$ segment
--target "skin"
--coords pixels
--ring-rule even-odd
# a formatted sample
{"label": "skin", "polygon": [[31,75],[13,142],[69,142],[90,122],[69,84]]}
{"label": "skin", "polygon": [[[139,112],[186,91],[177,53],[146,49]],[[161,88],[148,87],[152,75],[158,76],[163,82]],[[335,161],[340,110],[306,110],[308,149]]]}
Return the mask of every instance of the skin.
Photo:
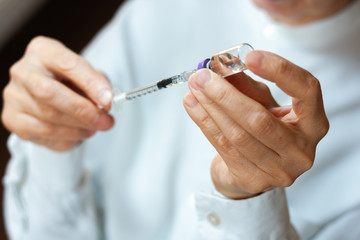
{"label": "skin", "polygon": [[[271,53],[255,51],[246,56],[246,66],[255,74],[277,84],[284,92],[293,97],[293,105],[281,107],[275,102],[266,86],[253,80],[245,75],[241,74],[225,79],[207,70],[200,71],[190,78],[189,85],[191,92],[184,97],[184,105],[191,118],[195,121],[219,153],[214,159],[211,172],[214,184],[219,191],[228,197],[236,199],[247,198],[276,187],[289,186],[301,174],[310,168],[313,164],[316,145],[328,130],[328,124],[323,107],[319,82],[308,72],[282,58]],[[1,117],[5,127],[22,138],[58,151],[66,151],[71,149],[79,142],[92,136],[98,131],[111,129],[115,121],[107,112],[111,104],[110,93],[111,87],[106,77],[100,72],[95,70],[88,62],[56,40],[44,37],[36,37],[29,44],[23,57],[10,68],[10,80],[3,92],[4,104]],[[333,14],[348,5],[352,1],[346,0],[253,0],[257,5],[265,10],[274,18],[285,23],[294,25],[310,22]]]}
{"label": "skin", "polygon": [[355,0],[253,0],[254,3],[259,7],[263,9],[273,18],[278,21],[283,22],[290,25],[298,25],[308,23],[324,18],[328,17],[336,13],[344,8]]}
{"label": "skin", "polygon": [[[44,37],[37,37],[30,42],[23,57],[10,68],[10,80],[3,92],[4,104],[2,114],[2,122],[7,129],[22,138],[57,151],[65,151],[74,147],[79,141],[89,138],[99,130],[108,130],[113,126],[114,120],[107,112],[110,106],[111,87],[106,77],[101,73],[92,68],[84,59],[67,48],[58,41]],[[102,106],[103,110],[96,106]]]}
{"label": "skin", "polygon": [[[308,72],[292,63],[272,53],[261,51],[253,51],[246,55],[246,66],[250,71],[268,81],[273,82],[293,99],[291,106],[279,107],[272,97],[267,87],[242,73],[227,79],[222,78],[208,70],[202,70],[193,75],[189,82],[190,93],[184,96],[184,105],[187,112],[218,152],[213,161],[211,168],[211,174],[214,185],[219,192],[232,199],[243,199],[255,196],[276,187],[286,187],[292,185],[298,176],[310,169],[314,162],[316,146],[328,131],[329,125],[324,109],[319,81]],[[291,25],[298,25],[312,22],[333,15],[350,4],[353,0],[253,0],[255,4],[266,11],[275,20]]]}
{"label": "skin", "polygon": [[279,107],[271,95],[267,86],[250,78],[244,74],[238,74],[227,79],[223,78],[207,69],[200,70],[189,79],[189,87],[191,91],[184,98],[184,105],[189,115],[216,149],[218,153],[213,161],[211,169],[212,178],[217,190],[226,196],[235,199],[247,198],[276,187],[286,187],[291,185],[299,175],[310,169],[314,161],[316,145],[327,132],[329,125],[324,111],[319,81],[307,71],[272,53],[261,51],[252,51],[246,57],[246,66],[255,74],[276,84],[282,90],[293,98],[293,104],[289,106]]}

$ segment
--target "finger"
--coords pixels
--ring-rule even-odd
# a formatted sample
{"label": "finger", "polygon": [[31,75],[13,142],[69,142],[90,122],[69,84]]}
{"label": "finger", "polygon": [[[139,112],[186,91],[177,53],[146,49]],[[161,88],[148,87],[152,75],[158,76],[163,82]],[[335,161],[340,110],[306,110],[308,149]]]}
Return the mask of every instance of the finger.
{"label": "finger", "polygon": [[94,69],[84,58],[73,52],[57,41],[48,38],[38,37],[33,40],[29,45],[29,51],[36,51],[43,66],[44,66],[50,71],[63,78],[70,80],[78,87],[95,103],[107,109],[110,109],[111,99],[111,86],[105,76]]}
{"label": "finger", "polygon": [[243,72],[239,72],[235,74],[231,69],[232,69],[234,65],[241,65],[240,60],[234,56],[228,53],[224,53],[212,57],[210,63],[210,69],[215,72],[219,74],[225,78],[234,86],[240,91],[244,94],[265,106],[267,108],[277,107],[278,105],[272,96],[268,87],[264,84],[260,82],[254,80]]}
{"label": "finger", "polygon": [[86,122],[81,121],[78,119],[72,116],[60,111],[57,109],[51,106],[38,101],[33,101],[31,106],[29,106],[29,108],[23,110],[23,112],[34,117],[46,122],[48,122],[57,125],[63,125],[63,126],[79,128],[90,130],[97,130],[99,129],[93,125],[95,124],[90,124]]}
{"label": "finger", "polygon": [[258,102],[268,109],[280,106],[278,104],[272,96],[270,91],[268,87],[263,83],[254,80],[243,72],[240,72],[240,73],[229,76],[225,78],[237,89],[247,96]]}
{"label": "finger", "polygon": [[7,95],[11,94],[11,101],[7,103],[10,104],[12,108],[32,116],[41,120],[55,124],[64,125],[64,126],[82,128],[90,130],[96,130],[96,127],[91,124],[88,124],[77,119],[64,113],[49,105],[41,101],[37,101],[29,95],[27,91],[21,91],[21,89],[15,89],[10,87],[7,91]]}
{"label": "finger", "polygon": [[283,121],[287,121],[287,119],[286,119],[288,115],[291,111],[292,110],[292,106],[290,105],[287,106],[277,107],[270,109],[269,110],[272,114],[278,118],[282,119]]}
{"label": "finger", "polygon": [[64,140],[77,141],[81,140],[86,139],[94,135],[95,131],[77,128],[68,127],[54,124],[42,121],[31,116],[26,114],[21,113],[16,115],[17,121],[23,123],[27,124],[17,124],[15,128],[15,133],[19,135],[22,139],[29,140],[34,138],[38,138],[58,140]]}
{"label": "finger", "polygon": [[280,177],[278,172],[284,168],[283,164],[279,157],[279,155],[256,139],[243,129],[214,102],[206,97],[200,90],[193,89],[190,84],[190,89],[196,98],[199,102],[201,106],[211,118],[214,122],[221,132],[231,144],[233,146],[248,160],[254,163],[256,167],[260,168],[264,172],[276,179],[276,178]]}
{"label": "finger", "polygon": [[191,93],[189,93],[184,96],[184,106],[189,115],[200,128],[205,135],[221,156],[225,163],[223,164],[221,169],[212,167],[212,170],[225,170],[217,173],[212,172],[212,177],[218,177],[217,179],[213,179],[215,184],[220,185],[229,190],[227,197],[228,196],[233,196],[229,193],[232,191],[238,192],[238,188],[248,190],[255,193],[268,187],[276,178],[272,177],[252,162],[247,160],[242,154],[236,150],[219,129],[212,119],[202,107]]}
{"label": "finger", "polygon": [[260,103],[267,108],[271,108],[280,106],[276,102],[272,96],[268,87],[263,83],[254,80],[243,72],[240,72],[236,74],[231,70],[232,66],[236,65],[240,65],[240,60],[234,56],[228,53],[224,53],[211,58],[211,70],[223,76],[234,86],[240,91],[244,94],[251,98]]}
{"label": "finger", "polygon": [[97,130],[108,130],[113,126],[114,122],[113,118],[103,110],[102,110],[97,107],[88,99],[76,93],[61,83],[51,78],[36,72],[29,76],[29,79],[24,82],[25,87],[30,95],[32,95],[38,102],[42,102],[73,118],[77,119],[82,122],[84,122],[84,128],[88,125],[94,126]]}
{"label": "finger", "polygon": [[190,77],[189,82],[193,89],[201,91],[204,95],[214,102],[228,115],[238,124],[250,134],[264,145],[278,153],[283,152],[290,144],[295,142],[294,135],[292,131],[260,104],[240,92],[233,86],[223,78],[219,76],[211,71],[205,69],[197,72]]}
{"label": "finger", "polygon": [[[202,92],[207,97],[214,102],[232,119],[244,129],[252,136],[260,142],[278,154],[281,159],[288,159],[288,161],[283,161],[280,165],[282,169],[287,169],[290,177],[296,176],[301,169],[308,169],[312,166],[313,158],[313,151],[304,152],[304,148],[312,149],[306,137],[297,129],[293,125],[284,123],[258,103],[244,95],[240,92],[223,78],[208,70],[200,70],[189,78],[189,84],[193,88]],[[293,159],[297,160],[295,163]],[[280,178],[286,177],[286,175]]]}
{"label": "finger", "polygon": [[214,121],[204,109],[192,93],[187,93],[184,97],[184,105],[187,112],[192,119],[199,127],[212,145],[214,146],[218,153],[222,156],[226,163],[233,171],[237,170],[237,173],[232,172],[233,174],[238,175],[241,173],[250,177],[250,175],[254,175],[264,174],[255,164],[245,158],[243,154],[236,150],[236,149],[228,139],[224,135]]}
{"label": "finger", "polygon": [[273,82],[286,93],[294,98],[295,110],[296,114],[300,116],[306,116],[310,114],[313,116],[319,116],[323,114],[323,105],[320,85],[318,80],[307,71],[281,57],[271,53],[263,51],[251,51],[246,56],[246,66],[255,74],[263,78]]}
{"label": "finger", "polygon": [[14,108],[24,113],[39,119],[46,122],[52,123],[56,125],[63,125],[63,126],[79,128],[90,130],[97,130],[97,128],[92,124],[87,123],[65,113],[60,111],[44,102],[31,98],[27,93],[20,95],[16,96],[15,94],[12,99],[15,100],[12,104]]}

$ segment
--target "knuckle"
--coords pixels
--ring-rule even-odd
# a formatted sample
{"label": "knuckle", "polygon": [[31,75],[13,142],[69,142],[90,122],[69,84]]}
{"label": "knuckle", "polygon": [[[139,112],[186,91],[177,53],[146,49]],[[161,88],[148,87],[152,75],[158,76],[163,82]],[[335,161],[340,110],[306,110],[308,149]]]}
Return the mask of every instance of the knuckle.
{"label": "knuckle", "polygon": [[229,137],[230,141],[236,146],[245,146],[249,145],[251,138],[250,140],[249,134],[245,131],[239,128],[234,128],[231,132],[231,133]]}
{"label": "knuckle", "polygon": [[320,138],[322,138],[328,133],[330,126],[329,120],[325,117],[325,120],[324,118],[322,125],[321,123],[318,129],[318,133],[319,131]]}
{"label": "knuckle", "polygon": [[9,98],[11,98],[12,93],[11,88],[11,87],[9,84],[5,86],[3,90],[3,101],[6,103]]}
{"label": "knuckle", "polygon": [[60,119],[62,116],[62,114],[57,110],[56,109],[46,105],[42,106],[41,105],[40,110],[42,115],[45,119],[49,120]]}
{"label": "knuckle", "polygon": [[277,174],[278,180],[277,186],[280,187],[288,187],[292,185],[296,179],[297,178],[293,177],[288,173],[284,171],[282,171]]}
{"label": "knuckle", "polygon": [[85,61],[81,57],[69,50],[65,50],[67,51],[62,51],[56,58],[55,63],[62,71],[69,72],[74,71],[74,69],[79,68],[77,67],[84,63],[82,62]]}
{"label": "knuckle", "polygon": [[56,128],[54,126],[47,124],[43,124],[39,126],[37,131],[39,135],[39,136],[48,138],[49,137],[56,137]]}
{"label": "knuckle", "polygon": [[[313,164],[314,164],[315,150],[310,150],[307,152],[301,149],[300,149],[293,151],[296,152],[297,152],[296,159],[296,167],[298,175],[299,175],[307,171],[312,168]],[[308,153],[309,152],[311,153]]]}
{"label": "knuckle", "polygon": [[12,78],[17,77],[20,71],[20,64],[21,63],[17,62],[16,63],[12,65],[9,69],[9,74],[11,79]]}
{"label": "knuckle", "polygon": [[292,71],[292,67],[291,69],[289,62],[287,62],[287,61],[283,59],[279,59],[279,63],[278,61],[276,68],[277,66],[277,71],[279,75],[285,75],[290,74],[288,73]]}
{"label": "knuckle", "polygon": [[317,144],[312,141],[308,141],[310,140],[306,137],[302,137],[298,135],[295,142],[287,147],[289,153],[286,157],[293,160],[291,160],[292,168],[296,169],[296,173],[299,175],[303,173],[312,168],[313,164],[314,164],[315,154],[316,145]]}
{"label": "knuckle", "polygon": [[29,43],[27,47],[26,52],[37,52],[42,51],[43,48],[47,46],[57,44],[55,45],[59,45],[62,44],[58,41],[54,39],[47,37],[39,35],[39,36],[34,37]]}
{"label": "knuckle", "polygon": [[93,120],[91,116],[95,115],[90,113],[94,112],[91,110],[93,110],[91,105],[86,103],[80,103],[76,105],[78,106],[74,108],[73,115],[76,119],[84,120],[88,120],[91,124],[92,123],[96,120],[94,118]]}
{"label": "knuckle", "polygon": [[[99,86],[104,83],[99,81],[101,79],[96,75],[90,75],[85,79],[83,79],[84,85],[83,91],[86,91],[84,92],[89,93],[94,92],[94,89],[99,89]],[[104,78],[104,82],[106,81]]]}
{"label": "knuckle", "polygon": [[231,96],[229,95],[231,95],[229,90],[230,89],[224,86],[220,86],[222,87],[219,87],[215,96],[215,102],[221,103],[226,105],[228,101],[228,100]]}
{"label": "knuckle", "polygon": [[265,135],[269,134],[273,132],[275,128],[275,124],[272,118],[268,113],[261,111],[256,111],[251,118],[249,123],[251,129],[259,134]]}
{"label": "knuckle", "polygon": [[35,78],[37,77],[33,76],[29,81],[33,81],[35,84],[34,83],[33,93],[37,98],[45,102],[50,102],[54,97],[55,93],[52,85],[51,82],[45,79],[41,80]]}
{"label": "knuckle", "polygon": [[314,162],[311,158],[307,157],[306,157],[301,161],[302,171],[303,172],[305,172],[312,168]]}
{"label": "knuckle", "polygon": [[209,115],[205,114],[204,115],[200,117],[199,121],[199,125],[205,127],[207,127],[211,125],[212,120]]}
{"label": "knuckle", "polygon": [[27,49],[27,51],[38,51],[46,44],[48,44],[49,38],[42,36],[35,36],[29,43]]}
{"label": "knuckle", "polygon": [[310,95],[321,96],[321,87],[320,83],[311,73],[307,72],[306,75],[305,80],[306,78],[306,93]]}
{"label": "knuckle", "polygon": [[10,81],[15,81],[23,79],[27,72],[26,68],[27,69],[23,60],[20,60],[16,62],[9,68],[9,73]]}
{"label": "knuckle", "polygon": [[215,137],[218,145],[223,151],[228,153],[232,151],[233,147],[229,140],[223,135],[222,134]]}

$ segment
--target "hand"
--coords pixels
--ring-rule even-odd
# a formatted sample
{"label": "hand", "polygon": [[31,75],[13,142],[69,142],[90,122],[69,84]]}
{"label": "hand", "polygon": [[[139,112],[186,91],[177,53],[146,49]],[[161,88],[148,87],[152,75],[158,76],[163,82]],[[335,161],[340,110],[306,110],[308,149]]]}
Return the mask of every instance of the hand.
{"label": "hand", "polygon": [[312,167],[317,144],[327,133],[329,126],[324,110],[320,85],[318,80],[305,70],[272,53],[260,51],[253,51],[246,55],[246,66],[255,74],[274,83],[287,94],[292,97],[292,105],[283,107],[278,106],[265,84],[255,81],[243,73],[231,76],[228,81],[207,69],[201,70],[194,74],[189,81],[190,92],[184,98],[184,105],[189,115],[200,128],[219,154],[214,158],[211,169],[212,179],[217,190],[229,198],[238,199],[248,198],[276,187],[286,187],[291,185],[297,177]]}
{"label": "hand", "polygon": [[[106,130],[111,128],[114,123],[113,118],[105,111],[110,108],[111,100],[111,86],[105,76],[92,68],[86,60],[68,49],[58,41],[43,37],[37,37],[30,42],[23,57],[10,68],[10,81],[3,92],[4,104],[2,115],[2,120],[7,129],[16,134],[21,138],[47,147],[54,150],[61,151],[68,150],[75,146],[78,142],[91,136],[98,130]],[[97,105],[103,106],[101,110]]]}

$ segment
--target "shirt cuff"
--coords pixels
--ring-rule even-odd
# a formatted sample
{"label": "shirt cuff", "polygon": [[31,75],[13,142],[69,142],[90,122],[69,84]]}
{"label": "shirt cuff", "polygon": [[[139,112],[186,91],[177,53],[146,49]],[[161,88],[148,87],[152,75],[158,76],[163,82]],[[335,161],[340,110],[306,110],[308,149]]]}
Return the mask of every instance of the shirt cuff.
{"label": "shirt cuff", "polygon": [[17,160],[24,159],[23,164],[23,171],[26,175],[26,181],[32,184],[36,184],[37,188],[44,190],[49,193],[48,191],[59,194],[66,193],[73,190],[79,186],[84,176],[84,170],[82,158],[83,158],[83,147],[81,144],[66,152],[59,152],[53,151],[45,147],[31,143],[31,142],[21,140],[20,138],[13,134],[12,134],[9,140],[9,148],[11,151],[12,159]]}
{"label": "shirt cuff", "polygon": [[233,200],[222,196],[205,193],[200,193],[196,194],[195,199],[196,208],[198,216],[200,235],[205,239],[294,239],[298,239],[297,235],[290,223],[285,193],[284,189],[280,188],[275,189],[264,193],[255,197],[243,200]]}

